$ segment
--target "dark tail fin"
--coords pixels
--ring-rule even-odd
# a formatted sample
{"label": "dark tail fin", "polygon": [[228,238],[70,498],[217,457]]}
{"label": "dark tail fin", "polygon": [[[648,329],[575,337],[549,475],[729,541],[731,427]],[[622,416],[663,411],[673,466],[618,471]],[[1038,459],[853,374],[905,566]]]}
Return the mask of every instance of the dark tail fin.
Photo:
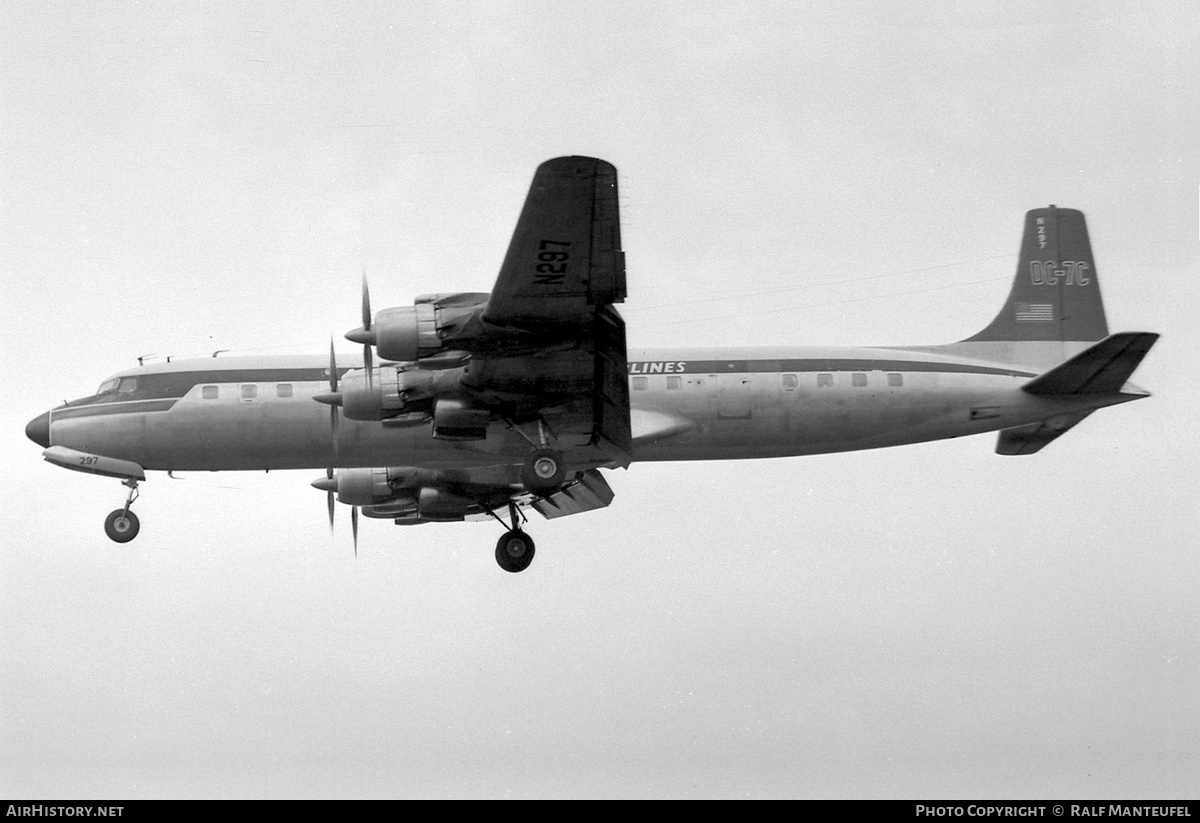
{"label": "dark tail fin", "polygon": [[1032,210],[1027,213],[1016,276],[1006,304],[990,325],[964,342],[1075,341],[1098,341],[1108,336],[1108,328],[1084,215],[1081,211],[1051,207]]}

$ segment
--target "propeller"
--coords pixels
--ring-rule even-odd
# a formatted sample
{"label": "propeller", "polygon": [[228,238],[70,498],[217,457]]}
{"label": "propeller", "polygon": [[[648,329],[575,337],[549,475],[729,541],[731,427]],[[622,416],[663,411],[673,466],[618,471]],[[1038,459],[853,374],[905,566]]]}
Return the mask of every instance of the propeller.
{"label": "propeller", "polygon": [[327,505],[330,530],[332,535],[334,529],[335,499],[336,481],[334,477],[334,472],[332,468],[327,468],[326,472],[327,484],[319,480],[312,483],[316,488],[324,488],[327,492]]}
{"label": "propeller", "polygon": [[372,316],[368,283],[364,270],[362,278],[362,326],[346,334],[345,338],[363,345],[363,359],[368,387],[372,387],[373,347],[376,341],[376,334],[371,326]]}
{"label": "propeller", "polygon": [[331,336],[330,343],[330,362],[329,366],[330,388],[328,395],[321,395],[316,398],[321,402],[326,402],[322,398],[327,397],[330,401],[330,423],[335,457],[338,456],[339,444],[339,408],[341,404],[342,396],[338,388],[338,375],[333,340]]}
{"label": "propeller", "polygon": [[[320,478],[310,483],[315,488],[326,491],[328,516],[331,534],[334,530],[335,512],[335,501],[338,485],[333,468],[327,468],[325,478]],[[351,524],[355,558],[357,558],[359,507],[355,504],[351,509]]]}

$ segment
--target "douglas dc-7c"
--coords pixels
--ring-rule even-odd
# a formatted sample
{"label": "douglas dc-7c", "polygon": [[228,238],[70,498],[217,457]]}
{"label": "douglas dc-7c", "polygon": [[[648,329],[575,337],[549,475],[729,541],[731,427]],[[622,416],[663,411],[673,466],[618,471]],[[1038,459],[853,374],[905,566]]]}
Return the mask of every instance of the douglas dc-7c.
{"label": "douglas dc-7c", "polygon": [[403,525],[493,518],[506,529],[494,552],[500,567],[513,573],[527,568],[535,553],[524,510],[554,518],[606,507],[614,497],[602,471],[641,462],[782,457],[876,448],[999,431],[996,451],[1009,456],[1033,454],[1100,408],[1148,396],[1127,380],[1158,337],[1150,332],[1109,333],[1084,216],[1079,211],[1051,206],[1028,211],[1012,290],[993,322],[967,340],[944,345],[900,347],[736,347],[627,351],[624,322],[615,306],[626,298],[625,256],[621,248],[616,168],[595,158],[562,157],[539,166],[491,293],[430,294],[373,315],[364,276],[361,326],[345,335],[362,346],[362,363],[350,367],[330,356],[230,356],[142,363],[104,380],[95,394],[41,413],[25,430],[56,466],[120,479],[128,489],[125,505],[109,514],[104,527],[111,540],[124,543],[137,536],[140,521],[130,508],[148,471],[188,471],[325,469],[312,485],[326,492],[331,524],[336,501],[349,505],[357,544],[358,513]]}

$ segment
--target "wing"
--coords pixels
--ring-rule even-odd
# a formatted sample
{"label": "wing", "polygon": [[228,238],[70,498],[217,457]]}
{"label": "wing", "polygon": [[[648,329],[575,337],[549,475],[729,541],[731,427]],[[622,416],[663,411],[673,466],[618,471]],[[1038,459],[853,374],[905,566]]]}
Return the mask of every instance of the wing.
{"label": "wing", "polygon": [[345,469],[314,482],[315,487],[328,491],[331,506],[335,495],[344,504],[361,506],[362,515],[370,518],[391,519],[402,525],[495,518],[494,512],[507,513],[510,504],[532,508],[550,519],[607,507],[615,496],[600,472],[594,469],[583,472],[561,489],[543,498],[519,489],[518,473],[513,466],[500,465],[466,470],[433,470],[410,467]]}
{"label": "wing", "polygon": [[543,421],[573,465],[629,465],[631,442],[624,322],[612,304],[625,300],[624,254],[621,250],[616,170],[611,164],[595,158],[567,157],[547,161],[538,168],[498,277],[481,317],[491,339],[507,337],[521,344],[474,352],[464,382],[489,408],[507,407],[512,418]]}
{"label": "wing", "polygon": [[573,326],[594,312],[597,307],[624,301],[626,295],[624,257],[621,247],[615,167],[602,160],[584,157],[565,157],[546,161],[537,170],[483,318],[487,323],[503,327],[539,328]]}

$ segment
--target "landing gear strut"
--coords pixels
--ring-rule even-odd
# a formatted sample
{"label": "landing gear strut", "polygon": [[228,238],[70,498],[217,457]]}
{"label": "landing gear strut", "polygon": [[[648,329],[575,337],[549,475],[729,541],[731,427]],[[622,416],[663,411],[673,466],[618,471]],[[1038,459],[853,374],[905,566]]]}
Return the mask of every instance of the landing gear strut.
{"label": "landing gear strut", "polygon": [[[535,552],[535,547],[533,539],[521,530],[519,519],[523,519],[516,504],[510,501],[509,505],[510,511],[511,527],[498,541],[495,553],[496,560],[502,569],[511,573],[523,572],[532,562]],[[492,511],[492,516],[503,525],[508,525]]]}
{"label": "landing gear strut", "polygon": [[127,543],[136,537],[140,529],[140,522],[136,515],[130,510],[133,503],[139,495],[137,488],[138,480],[130,479],[122,482],[130,489],[124,508],[112,511],[107,517],[104,526],[107,536],[112,540],[118,543]]}

